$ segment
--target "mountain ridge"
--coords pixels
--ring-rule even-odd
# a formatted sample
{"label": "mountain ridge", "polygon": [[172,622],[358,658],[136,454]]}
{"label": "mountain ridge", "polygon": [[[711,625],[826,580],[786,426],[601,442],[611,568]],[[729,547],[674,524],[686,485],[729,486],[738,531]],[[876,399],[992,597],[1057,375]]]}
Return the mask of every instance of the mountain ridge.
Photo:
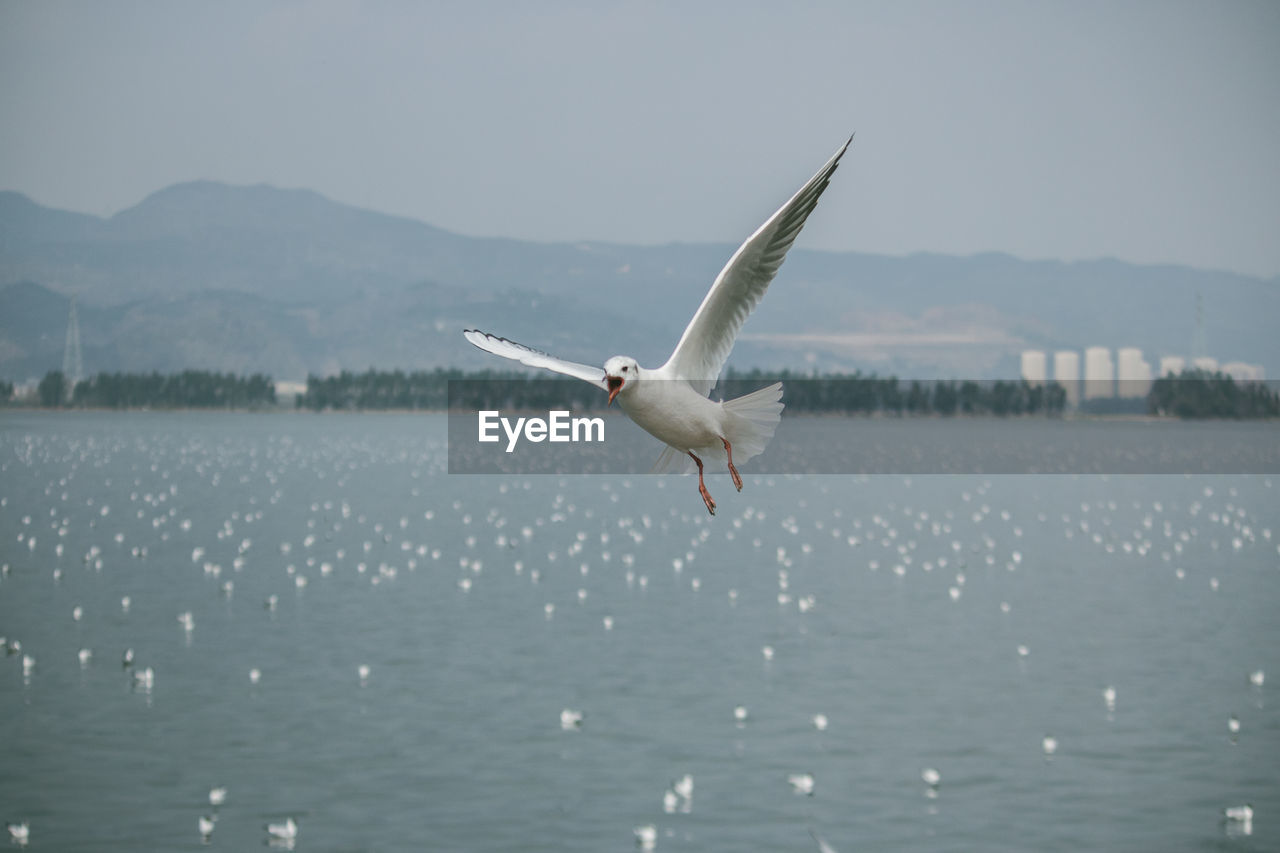
{"label": "mountain ridge", "polygon": [[[86,310],[100,309],[117,324],[101,331],[102,370],[119,365],[220,369],[244,365],[282,377],[371,367],[483,366],[486,362],[453,334],[463,325],[480,325],[567,357],[595,362],[623,350],[650,364],[664,359],[734,245],[675,242],[650,246],[599,242],[547,243],[460,235],[420,221],[335,202],[311,190],[189,181],[163,188],[110,217],[56,210],[9,190],[0,193],[0,310],[25,311],[8,287],[26,281],[80,301],[88,357]],[[1205,296],[1205,329],[1212,355],[1263,364],[1272,375],[1280,368],[1280,348],[1265,319],[1280,315],[1280,276],[1264,279],[1231,272],[1117,260],[1025,260],[1001,251],[957,256],[926,252],[897,256],[804,249],[802,235],[733,353],[738,367],[819,367],[923,375],[1014,376],[1020,347],[1140,346],[1154,365],[1161,353],[1187,353],[1193,332],[1196,293]],[[44,317],[39,336],[0,337],[0,374],[23,380],[41,364],[59,367],[65,314],[58,323]],[[872,333],[883,343],[886,332],[902,342],[877,348],[796,347],[795,337],[820,333]],[[952,351],[920,343],[961,328],[979,343]]]}

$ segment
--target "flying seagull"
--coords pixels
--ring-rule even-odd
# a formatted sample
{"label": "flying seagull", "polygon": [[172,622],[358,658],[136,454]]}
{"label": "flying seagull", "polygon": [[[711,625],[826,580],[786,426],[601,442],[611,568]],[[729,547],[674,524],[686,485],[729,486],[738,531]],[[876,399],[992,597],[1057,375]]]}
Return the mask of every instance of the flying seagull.
{"label": "flying seagull", "polygon": [[580,379],[607,391],[610,405],[616,399],[633,421],[667,445],[654,467],[654,472],[685,471],[690,458],[698,470],[700,495],[712,516],[716,506],[703,481],[703,456],[719,461],[722,455],[737,491],[743,484],[734,461],[734,452],[742,463],[762,452],[775,431],[783,407],[781,382],[729,401],[712,401],[708,396],[747,317],[762,298],[852,140],[852,135],[815,175],[741,245],[721,271],[665,364],[655,369],[642,368],[632,356],[613,356],[602,368],[566,361],[504,338],[473,329],[464,330],[464,337],[474,346],[496,355]]}

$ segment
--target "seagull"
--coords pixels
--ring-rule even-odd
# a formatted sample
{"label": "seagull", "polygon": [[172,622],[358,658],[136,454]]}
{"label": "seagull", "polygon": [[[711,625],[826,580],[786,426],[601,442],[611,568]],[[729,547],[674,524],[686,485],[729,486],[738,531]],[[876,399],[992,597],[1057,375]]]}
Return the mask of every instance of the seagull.
{"label": "seagull", "polygon": [[227,787],[215,787],[210,789],[208,797],[210,804],[216,807],[224,804],[227,794]]}
{"label": "seagull", "polygon": [[10,835],[11,841],[19,846],[25,846],[29,841],[29,824],[26,820],[21,823],[7,823],[6,827]]}
{"label": "seagull", "polygon": [[805,795],[812,796],[815,788],[815,781],[813,775],[806,773],[801,774],[793,774],[788,777],[788,781],[792,786],[795,793],[799,795]]}
{"label": "seagull", "polygon": [[633,832],[635,836],[637,846],[645,850],[652,850],[656,848],[657,831],[655,825],[649,824],[633,828]]}
{"label": "seagull", "polygon": [[145,692],[149,692],[153,686],[154,682],[154,670],[148,666],[145,670],[133,673],[134,684]]}
{"label": "seagull", "polygon": [[298,831],[298,827],[292,817],[288,817],[284,823],[270,823],[265,826],[266,831],[272,840],[281,841],[291,841],[296,838]]}
{"label": "seagull", "polygon": [[692,775],[687,774],[673,782],[672,789],[683,798],[687,800],[692,798],[694,786],[694,780]]}
{"label": "seagull", "polygon": [[1238,821],[1251,821],[1253,816],[1253,809],[1250,803],[1242,806],[1229,807],[1224,809],[1224,815],[1227,820]]}
{"label": "seagull", "polygon": [[744,487],[734,460],[734,451],[742,463],[762,452],[775,431],[783,407],[781,382],[729,401],[713,401],[708,397],[744,322],[765,293],[852,140],[852,135],[818,172],[736,250],[718,276],[666,362],[658,368],[643,368],[631,356],[619,355],[608,359],[601,368],[568,361],[474,328],[463,331],[466,340],[489,353],[586,381],[607,392],[609,405],[615,400],[632,420],[666,445],[652,472],[688,472],[689,459],[697,466],[699,492],[709,513],[715,515],[716,504],[705,486],[703,457],[724,459],[736,490]]}
{"label": "seagull", "polygon": [[198,820],[198,826],[201,836],[207,840],[212,834],[215,828],[216,816],[205,816],[201,815]]}

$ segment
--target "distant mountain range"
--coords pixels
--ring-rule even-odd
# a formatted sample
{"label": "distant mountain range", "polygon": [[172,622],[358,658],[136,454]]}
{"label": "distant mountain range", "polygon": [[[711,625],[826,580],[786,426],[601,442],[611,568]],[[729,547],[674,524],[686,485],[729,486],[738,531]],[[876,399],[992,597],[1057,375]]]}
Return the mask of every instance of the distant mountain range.
{"label": "distant mountain range", "polygon": [[[460,330],[474,325],[575,360],[598,363],[614,353],[629,353],[645,364],[663,361],[734,247],[730,245],[549,244],[457,235],[417,221],[352,208],[307,191],[196,182],[174,185],[107,219],[46,208],[15,192],[0,192],[0,377],[20,382],[60,367],[71,295],[76,296],[86,372],[199,369],[271,373],[277,380],[363,369],[501,366],[464,342]],[[1189,354],[1194,329],[1196,294],[1202,294],[1207,352],[1221,360],[1260,363],[1272,378],[1280,374],[1280,280],[1172,266],[1139,266],[1112,260],[1081,262],[1025,261],[1004,255],[895,257],[805,250],[803,234],[763,303],[748,323],[730,362],[739,367],[840,369],[934,378],[1016,377],[1020,349],[1139,346],[1154,366],[1161,354]]]}

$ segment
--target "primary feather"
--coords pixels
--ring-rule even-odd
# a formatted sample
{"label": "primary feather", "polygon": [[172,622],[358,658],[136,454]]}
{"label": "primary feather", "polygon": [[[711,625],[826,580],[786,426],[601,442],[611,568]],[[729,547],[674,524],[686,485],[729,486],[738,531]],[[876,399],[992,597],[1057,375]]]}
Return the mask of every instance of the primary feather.
{"label": "primary feather", "polygon": [[852,135],[841,149],[796,193],[739,247],[719,274],[668,360],[659,371],[667,378],[686,379],[702,394],[709,393],[732,349],[738,332],[769,286],[852,140]]}
{"label": "primary feather", "polygon": [[564,360],[507,339],[473,329],[464,331],[464,338],[479,348],[499,356],[517,361],[528,366],[542,368],[583,380],[595,385],[603,390],[607,390],[604,369]]}

